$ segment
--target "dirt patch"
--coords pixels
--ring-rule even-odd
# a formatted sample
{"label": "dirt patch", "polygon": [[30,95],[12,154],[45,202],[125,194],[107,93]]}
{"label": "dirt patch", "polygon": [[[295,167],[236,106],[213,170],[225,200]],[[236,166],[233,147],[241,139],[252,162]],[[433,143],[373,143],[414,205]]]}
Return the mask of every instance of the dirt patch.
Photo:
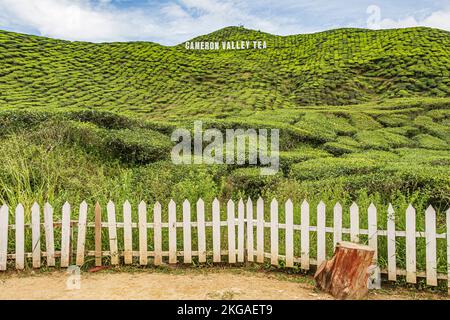
{"label": "dirt patch", "polygon": [[[81,273],[81,288],[73,290],[67,288],[68,275],[63,272],[49,272],[24,275],[20,274],[8,274],[0,276],[0,299],[124,299],[248,299],[252,300],[265,299],[285,299],[318,300],[333,299],[329,295],[319,292],[315,289],[311,278],[306,276],[276,275],[234,270],[206,271],[201,272],[185,270],[175,272],[158,272],[145,270],[141,272],[119,272],[103,271],[96,273]],[[433,294],[390,291],[383,290],[370,294],[369,299],[446,299],[442,296]]]}

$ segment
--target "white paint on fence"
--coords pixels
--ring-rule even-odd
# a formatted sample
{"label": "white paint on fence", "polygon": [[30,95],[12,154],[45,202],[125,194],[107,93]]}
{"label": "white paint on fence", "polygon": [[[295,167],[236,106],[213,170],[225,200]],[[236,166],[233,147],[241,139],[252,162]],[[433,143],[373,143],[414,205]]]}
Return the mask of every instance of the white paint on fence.
{"label": "white paint on fence", "polygon": [[292,199],[288,199],[285,204],[285,245],[286,267],[294,267],[294,244],[293,231],[294,233],[293,224],[293,204],[291,200]]}
{"label": "white paint on fence", "polygon": [[373,258],[372,272],[369,279],[369,284],[370,282],[369,288],[376,289],[381,289],[381,276],[380,269],[378,266],[378,237],[377,214],[377,210],[374,204],[371,203],[368,209],[368,245],[375,250]]}
{"label": "white paint on fence", "polygon": [[337,202],[334,207],[333,212],[333,226],[334,230],[333,235],[333,247],[336,247],[337,243],[341,241],[342,241],[342,208],[341,203]]}
{"label": "white paint on fence", "polygon": [[119,261],[118,251],[117,230],[116,216],[115,207],[114,203],[110,200],[107,205],[108,226],[109,236],[110,252],[111,264],[114,265],[118,265]]}
{"label": "white paint on fence", "polygon": [[124,226],[123,230],[124,236],[124,262],[127,266],[128,265],[132,264],[133,260],[133,256],[132,253],[133,249],[132,240],[132,222],[131,205],[129,201],[127,199],[123,205],[123,220]]}
{"label": "white paint on fence", "polygon": [[427,284],[433,286],[437,286],[437,270],[436,239],[436,213],[433,207],[429,206],[425,212],[425,230],[426,252],[426,272]]}
{"label": "white paint on fence", "polygon": [[139,241],[139,257],[140,265],[147,265],[148,261],[147,250],[147,212],[146,203],[143,201],[141,201],[138,207]]}
{"label": "white paint on fence", "polygon": [[278,203],[276,199],[273,199],[270,206],[271,210],[271,219],[270,226],[271,234],[270,232],[271,246],[271,264],[276,266],[277,264],[278,266],[278,246],[279,242],[278,227]]}
{"label": "white paint on fence", "polygon": [[168,210],[169,235],[169,263],[172,264],[176,264],[177,262],[177,238],[176,217],[176,204],[172,199],[169,203]]}
{"label": "white paint on fence", "polygon": [[71,231],[70,221],[71,217],[71,210],[70,205],[67,201],[63,206],[62,210],[62,214],[61,237],[61,267],[66,268],[70,265],[70,253]]}
{"label": "white paint on fence", "polygon": [[231,263],[236,263],[236,257],[235,236],[235,206],[233,201],[229,200],[227,204],[227,214],[228,236],[228,258],[229,258],[228,262]]}
{"label": "white paint on fence", "polygon": [[247,216],[247,259],[250,263],[254,261],[254,236],[253,215],[253,204],[250,198],[248,198],[246,206]]}
{"label": "white paint on fence", "polygon": [[[55,267],[55,260],[54,239],[53,216],[53,209],[49,203],[44,204],[44,227],[46,243],[46,259],[48,267]],[[80,226],[78,229],[80,230]]]}
{"label": "white paint on fence", "polygon": [[416,283],[416,212],[412,205],[409,205],[406,211],[406,278],[407,282],[412,283]]}
{"label": "white paint on fence", "polygon": [[310,242],[309,235],[310,215],[309,210],[309,206],[308,201],[304,200],[301,206],[301,268],[305,270],[309,270],[310,266],[309,251]]}
{"label": "white paint on fence", "polygon": [[8,237],[9,223],[8,225],[9,217],[9,210],[7,205],[4,205],[0,207],[0,271],[5,271],[7,268],[7,255],[8,241]]}
{"label": "white paint on fence", "polygon": [[154,220],[153,218],[154,224],[154,264],[159,267],[162,263],[162,212],[161,214],[162,208],[160,202],[156,202],[154,206]]}
{"label": "white paint on fence", "polygon": [[[87,208],[88,208],[87,204],[84,200],[80,205],[79,213],[78,228],[77,243],[76,264],[77,266],[81,266],[84,264],[85,254],[86,229],[87,221]],[[44,211],[46,211],[46,209],[44,206]]]}
{"label": "white paint on fence", "polygon": [[202,263],[206,262],[207,257],[206,246],[206,235],[205,220],[205,216],[204,201],[201,199],[199,199],[196,206],[197,210],[197,224],[198,246],[198,250],[199,262]]}
{"label": "white paint on fence", "polygon": [[359,225],[359,209],[358,205],[354,202],[353,202],[350,208],[350,238],[352,242],[354,242],[358,243],[359,241],[360,228]]}
{"label": "white paint on fence", "polygon": [[32,260],[33,268],[40,268],[41,266],[41,248],[40,239],[41,235],[40,230],[40,210],[39,205],[35,202],[32,207],[31,210],[32,235]]}
{"label": "white paint on fence", "polygon": [[320,266],[326,259],[326,235],[325,231],[326,225],[326,215],[325,211],[326,209],[325,205],[323,201],[320,201],[320,202],[317,207],[317,265]]}
{"label": "white paint on fence", "polygon": [[264,261],[264,200],[260,197],[257,201],[257,262],[259,263],[263,263]]}
{"label": "white paint on fence", "polygon": [[245,208],[244,203],[242,199],[240,199],[238,203],[238,242],[237,246],[238,248],[237,257],[237,261],[241,263],[245,262],[244,261],[244,254],[245,232]]}
{"label": "white paint on fence", "polygon": [[390,203],[388,208],[387,223],[387,249],[388,271],[388,279],[391,281],[396,281],[397,275],[396,252],[396,232],[395,217],[395,213],[393,208]]}
{"label": "white paint on fence", "polygon": [[191,211],[190,204],[188,200],[183,201],[183,257],[183,261],[185,264],[189,264],[193,261],[192,260],[191,229]]}
{"label": "white paint on fence", "polygon": [[[205,204],[200,198],[197,203],[197,220],[192,222],[190,203],[186,200],[182,205],[182,222],[177,222],[175,201],[170,201],[168,209],[168,223],[163,223],[161,205],[157,202],[154,207],[152,223],[147,223],[146,203],[140,202],[138,209],[138,224],[132,222],[131,205],[127,200],[123,205],[123,223],[116,221],[117,217],[114,203],[109,202],[107,206],[108,220],[106,224],[101,222],[101,205],[95,204],[95,223],[87,222],[88,208],[86,202],[81,202],[77,223],[71,220],[71,208],[68,202],[63,205],[61,222],[54,220],[53,208],[47,202],[43,208],[43,226],[45,231],[46,251],[41,253],[40,247],[41,231],[40,207],[36,202],[31,208],[31,224],[24,224],[24,208],[20,203],[15,210],[15,224],[9,224],[8,215],[8,207],[4,205],[0,207],[0,270],[6,270],[8,259],[15,260],[16,270],[24,269],[27,258],[32,258],[34,268],[40,267],[42,257],[46,257],[48,266],[55,266],[55,260],[60,257],[62,267],[69,267],[72,257],[76,256],[77,265],[83,265],[86,256],[95,256],[97,266],[101,265],[101,255],[109,256],[113,265],[119,263],[119,257],[123,256],[126,264],[132,263],[133,256],[138,256],[140,265],[147,265],[148,256],[154,257],[154,265],[161,265],[163,257],[169,257],[169,263],[176,263],[178,258],[182,256],[185,263],[191,263],[196,255],[200,263],[205,263],[211,252],[207,250],[207,231],[212,229],[213,239],[213,261],[220,262],[221,254],[228,255],[228,263],[245,262],[245,249],[247,249],[247,261],[253,261],[255,254],[257,261],[262,262],[269,257],[272,265],[278,266],[280,260],[284,260],[286,267],[290,268],[299,262],[302,270],[308,270],[311,264],[317,265],[324,261],[327,255],[327,233],[333,233],[333,243],[340,242],[343,233],[348,234],[355,240],[361,235],[367,235],[369,245],[379,254],[374,256],[374,265],[372,270],[378,270],[377,265],[380,256],[387,256],[387,272],[390,280],[395,280],[398,275],[406,275],[408,283],[415,283],[418,277],[426,276],[428,286],[436,286],[439,279],[446,279],[450,288],[450,208],[446,213],[446,233],[437,234],[437,213],[430,205],[425,212],[425,232],[417,231],[416,224],[416,210],[410,205],[406,211],[406,231],[397,231],[393,208],[390,204],[387,211],[387,230],[378,230],[377,222],[379,218],[376,207],[372,204],[368,208],[368,225],[367,230],[359,228],[359,210],[356,204],[352,204],[350,211],[350,228],[342,228],[342,207],[338,202],[333,208],[333,227],[327,227],[326,208],[324,203],[320,202],[317,207],[317,222],[315,226],[310,225],[309,203],[305,200],[301,205],[300,216],[301,225],[295,225],[294,205],[290,199],[284,204],[285,220],[280,222],[278,202],[274,198],[270,204],[270,222],[265,222],[264,201],[260,197],[256,205],[256,221],[254,217],[252,200],[248,200],[246,206],[241,199],[237,205],[237,218],[235,204],[232,200],[228,201],[226,208],[226,221],[221,221],[220,205],[217,199],[212,204],[212,221],[205,221]],[[446,255],[448,270],[446,275],[437,272],[438,258],[437,239],[447,239]],[[425,272],[416,270],[416,238],[424,238],[426,245],[426,265]],[[403,238],[406,244],[406,270],[397,270],[396,239]],[[95,251],[85,250],[87,228],[95,228]],[[317,259],[310,260],[310,232],[316,235],[317,243]],[[109,251],[102,251],[101,235],[102,228],[109,228]],[[55,252],[54,231],[61,224],[61,252]],[[227,227],[228,250],[222,251],[220,234],[223,227]],[[139,251],[133,251],[132,240],[133,228],[139,228]],[[14,230],[15,238],[15,253],[8,253],[9,230]],[[25,228],[31,229],[31,252],[25,253]],[[118,251],[118,228],[123,228],[124,250]],[[192,228],[197,228],[198,251],[192,250]],[[153,251],[148,251],[148,230],[153,228],[154,242]],[[279,229],[284,229],[284,252],[280,254]],[[77,238],[76,252],[71,252],[72,242],[71,236],[77,227]],[[387,237],[387,248],[378,246],[379,237]],[[264,228],[270,228],[270,239],[264,239]],[[183,228],[183,237],[177,240],[177,228]],[[164,240],[168,240],[169,251],[163,251]],[[300,245],[301,256],[295,257],[296,246]],[[270,240],[270,251],[266,253],[265,240]],[[300,231],[300,243],[295,239],[296,231]],[[256,251],[253,237],[256,228]],[[183,246],[183,251],[176,251],[179,246]],[[168,239],[166,234],[163,229],[168,230]]]}
{"label": "white paint on fence", "polygon": [[20,270],[24,269],[25,263],[25,244],[24,221],[24,208],[21,203],[16,207],[15,214],[15,227],[16,225],[15,233],[16,231],[15,238],[15,243],[16,265],[16,269]]}
{"label": "white paint on fence", "polygon": [[221,241],[220,237],[221,233],[220,227],[221,229],[220,222],[220,206],[219,202],[217,198],[216,197],[213,201],[212,206],[212,210],[213,238],[213,262],[221,262]]}

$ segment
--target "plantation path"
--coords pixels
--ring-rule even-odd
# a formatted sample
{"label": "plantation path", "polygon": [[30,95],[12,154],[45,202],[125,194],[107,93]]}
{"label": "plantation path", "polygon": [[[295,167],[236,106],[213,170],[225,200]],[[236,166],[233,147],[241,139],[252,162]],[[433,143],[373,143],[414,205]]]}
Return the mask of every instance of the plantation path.
{"label": "plantation path", "polygon": [[[0,299],[249,299],[253,300],[262,299],[302,299],[306,300],[325,299],[333,299],[329,295],[317,292],[310,277],[287,275],[283,274],[261,273],[229,269],[214,271],[200,271],[185,269],[173,271],[157,272],[153,270],[146,271],[130,272],[103,271],[96,273],[81,273],[81,290],[70,290],[66,289],[67,274],[63,272],[48,272],[22,275],[14,273],[0,274]],[[445,299],[446,296],[420,292],[383,290],[370,295],[369,299]]]}

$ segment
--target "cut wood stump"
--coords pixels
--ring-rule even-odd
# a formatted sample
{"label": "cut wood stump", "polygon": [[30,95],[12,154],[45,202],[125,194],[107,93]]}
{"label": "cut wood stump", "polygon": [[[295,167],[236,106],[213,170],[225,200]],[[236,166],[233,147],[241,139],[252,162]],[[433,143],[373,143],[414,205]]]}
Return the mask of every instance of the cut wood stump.
{"label": "cut wood stump", "polygon": [[375,250],[368,246],[349,242],[340,242],[337,243],[334,255],[331,260],[323,262],[318,268],[314,277],[317,285],[320,289],[330,294],[337,299],[363,299],[368,293],[368,270],[371,265]]}

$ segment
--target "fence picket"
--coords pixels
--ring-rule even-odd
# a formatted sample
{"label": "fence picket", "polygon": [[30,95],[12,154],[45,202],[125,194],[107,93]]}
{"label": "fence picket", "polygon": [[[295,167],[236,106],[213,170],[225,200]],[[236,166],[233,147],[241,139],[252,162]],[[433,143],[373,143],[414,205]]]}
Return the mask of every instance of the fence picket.
{"label": "fence picket", "polygon": [[138,216],[139,238],[139,264],[143,266],[147,265],[148,261],[147,238],[147,212],[146,203],[143,201],[141,201],[138,207]]}
{"label": "fence picket", "polygon": [[47,202],[44,206],[44,227],[46,243],[46,258],[47,266],[50,267],[54,267],[55,265],[54,239],[53,215],[53,209],[49,203]]}
{"label": "fence picket", "polygon": [[326,208],[324,202],[322,201],[321,200],[317,207],[317,265],[320,266],[322,262],[326,260],[326,235],[325,231],[326,225],[326,219],[325,212]]}
{"label": "fence picket", "polygon": [[309,249],[309,241],[310,243],[309,235],[310,217],[309,208],[309,204],[305,199],[301,206],[301,268],[304,270],[309,270],[310,266]]}
{"label": "fence picket", "polygon": [[380,269],[378,266],[378,239],[377,216],[377,210],[374,204],[372,202],[368,209],[368,245],[375,250],[372,263],[374,267],[372,274],[370,275],[371,287],[373,289],[381,289],[381,274]]}
{"label": "fence picket", "polygon": [[238,245],[237,243],[238,250],[237,261],[241,263],[244,262],[244,253],[245,233],[245,224],[244,220],[245,216],[245,210],[244,203],[242,199],[240,199],[238,203]]}
{"label": "fence picket", "polygon": [[288,199],[285,204],[285,245],[286,267],[292,267],[294,266],[294,262],[293,231],[294,233],[293,224],[293,204],[291,199]]}
{"label": "fence picket", "polygon": [[235,230],[235,207],[234,202],[230,199],[227,204],[227,214],[228,236],[228,262],[231,263],[236,263],[236,257]]}
{"label": "fence picket", "polygon": [[123,229],[124,237],[124,263],[127,265],[132,264],[133,260],[133,256],[132,251],[133,247],[132,242],[132,224],[131,205],[130,203],[127,199],[123,205],[123,219],[124,225]]}
{"label": "fence picket", "polygon": [[[153,209],[154,215],[153,219],[154,221],[154,263],[157,267],[158,266],[162,264],[162,219],[161,215],[162,208],[160,203],[156,202],[154,206],[154,211]],[[144,243],[147,243],[146,239]]]}
{"label": "fence picket", "polygon": [[101,211],[101,207],[99,203],[97,202],[95,206],[95,266],[98,266],[97,267],[102,265],[102,228],[101,224],[102,222]]}
{"label": "fence picket", "polygon": [[271,264],[275,266],[279,265],[278,264],[278,245],[279,241],[278,226],[278,203],[276,199],[273,199],[271,203],[271,223],[270,221],[271,235],[270,237],[271,241]]}
{"label": "fence picket", "polygon": [[396,252],[396,236],[395,215],[395,211],[390,203],[388,208],[387,227],[387,247],[388,269],[388,279],[392,281],[397,281],[397,275]]}
{"label": "fence picket", "polygon": [[333,212],[333,248],[335,248],[337,244],[337,243],[342,241],[342,208],[341,203],[337,202],[334,207]]}
{"label": "fence picket", "polygon": [[117,230],[116,217],[115,206],[113,202],[109,201],[107,205],[108,226],[109,236],[110,252],[111,264],[114,265],[118,265],[119,261],[118,251]]}
{"label": "fence picket", "polygon": [[32,262],[33,268],[40,268],[41,264],[41,246],[40,239],[41,235],[40,228],[40,210],[39,205],[35,202],[32,207],[31,210],[32,237]]}
{"label": "fence picket", "polygon": [[354,242],[358,243],[359,241],[359,235],[360,231],[359,224],[359,208],[355,202],[354,201],[350,208],[350,238],[352,242]]}
{"label": "fence picket", "polygon": [[86,233],[87,215],[87,204],[84,200],[80,205],[79,213],[78,228],[77,242],[76,263],[77,266],[81,266],[84,264],[85,250]]}
{"label": "fence picket", "polygon": [[21,203],[16,207],[15,214],[15,239],[16,269],[23,270],[25,266],[25,249],[24,216],[24,208]]}
{"label": "fence picket", "polygon": [[427,285],[433,286],[437,286],[437,279],[436,242],[436,213],[433,207],[431,205],[426,209],[425,216],[425,230],[426,252],[426,271]]}
{"label": "fence picket", "polygon": [[4,205],[0,207],[0,271],[6,271],[7,265],[7,259],[8,239],[8,231],[9,211],[8,206]]}
{"label": "fence picket", "polygon": [[177,262],[177,238],[176,217],[176,205],[175,203],[172,199],[169,203],[168,211],[169,211],[168,217],[169,229],[169,263],[172,264],[176,264]]}
{"label": "fence picket", "polygon": [[62,211],[62,215],[61,238],[61,267],[66,268],[70,265],[70,253],[71,229],[70,225],[71,211],[70,205],[67,201],[63,206]]}
{"label": "fence picket", "polygon": [[207,258],[206,247],[206,237],[205,222],[205,218],[204,201],[201,199],[199,199],[196,206],[197,210],[197,223],[198,245],[198,255],[199,263],[205,263]]}
{"label": "fence picket", "polygon": [[191,211],[190,204],[188,200],[183,201],[183,239],[184,263],[189,265],[192,261],[192,256],[191,235]]}
{"label": "fence picket", "polygon": [[215,198],[212,204],[212,221],[213,227],[212,225],[213,231],[213,262],[221,262],[221,241],[220,236],[221,232],[220,219],[220,206],[219,202],[217,198]]}
{"label": "fence picket", "polygon": [[406,281],[409,283],[416,283],[416,212],[410,203],[406,211]]}
{"label": "fence picket", "polygon": [[253,215],[253,204],[250,198],[248,198],[246,206],[247,218],[247,259],[250,263],[254,261],[254,242]]}
{"label": "fence picket", "polygon": [[264,200],[260,197],[257,201],[257,262],[259,263],[263,263],[264,261]]}

